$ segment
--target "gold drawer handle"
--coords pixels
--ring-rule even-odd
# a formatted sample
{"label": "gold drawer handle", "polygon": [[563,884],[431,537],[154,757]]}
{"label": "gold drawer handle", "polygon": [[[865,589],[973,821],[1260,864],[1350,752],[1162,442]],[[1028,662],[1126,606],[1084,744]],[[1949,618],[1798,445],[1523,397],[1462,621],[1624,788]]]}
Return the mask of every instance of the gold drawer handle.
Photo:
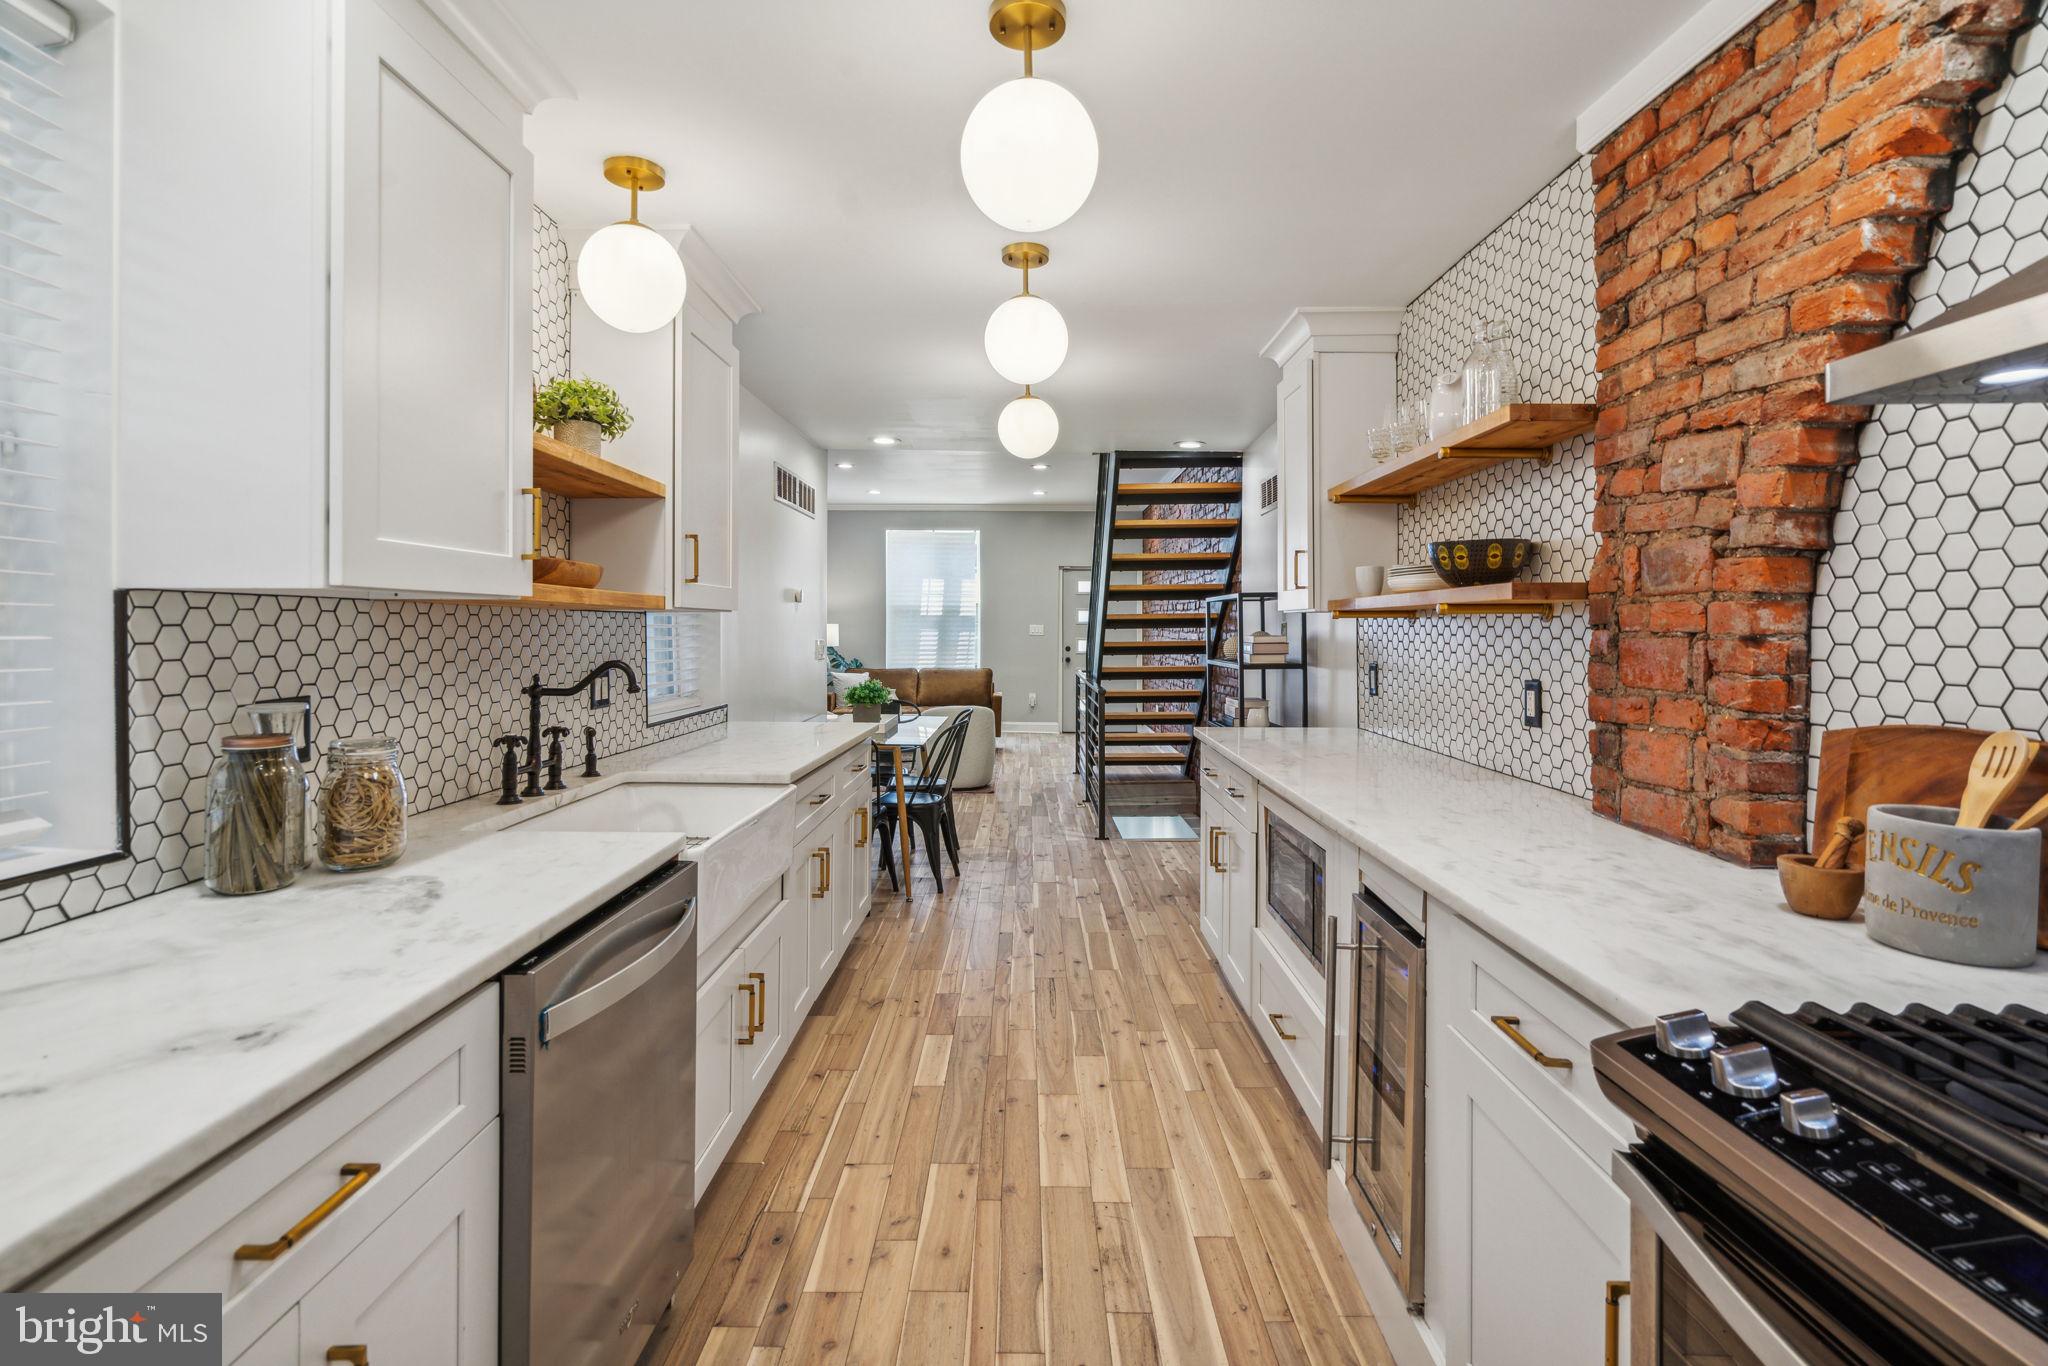
{"label": "gold drawer handle", "polygon": [[757,1034],[765,1030],[765,1012],[766,978],[763,972],[748,972],[747,977],[759,987],[758,993],[751,998],[749,1028],[751,1036]]}
{"label": "gold drawer handle", "polygon": [[1292,1042],[1297,1040],[1298,1036],[1287,1032],[1279,1022],[1286,1017],[1283,1013],[1268,1012],[1269,1019],[1276,1034],[1284,1041]]}
{"label": "gold drawer handle", "polygon": [[335,1362],[350,1363],[350,1366],[369,1366],[369,1357],[366,1345],[329,1346],[325,1355],[325,1360],[331,1363]]}
{"label": "gold drawer handle", "polygon": [[865,805],[857,809],[860,820],[860,833],[855,842],[855,848],[864,848],[868,846],[871,837],[870,818],[870,811]]}
{"label": "gold drawer handle", "polygon": [[1208,852],[1209,862],[1212,870],[1220,873],[1227,872],[1222,863],[1218,850],[1218,838],[1224,834],[1222,827],[1210,826]]}
{"label": "gold drawer handle", "polygon": [[1298,549],[1293,552],[1292,569],[1293,589],[1305,589],[1308,585],[1301,580],[1301,562],[1308,552],[1304,549]]}
{"label": "gold drawer handle", "polygon": [[833,794],[828,792],[817,795],[811,798],[808,804],[813,807],[822,805],[830,801]]}
{"label": "gold drawer handle", "polygon": [[685,533],[684,539],[689,543],[692,553],[692,569],[688,577],[684,579],[684,584],[694,584],[699,582],[701,570],[701,543],[698,533]]}
{"label": "gold drawer handle", "polygon": [[518,490],[521,494],[530,496],[532,500],[532,550],[521,555],[521,559],[527,561],[537,560],[540,556],[543,534],[543,491],[537,487],[525,487]]}
{"label": "gold drawer handle", "polygon": [[814,848],[811,856],[817,868],[817,883],[812,890],[812,899],[822,899],[830,889],[829,870],[829,847]]}
{"label": "gold drawer handle", "polygon": [[[738,983],[738,990],[746,993],[748,997],[747,1020],[746,1025],[747,1033],[735,1040],[736,1044],[744,1046],[753,1044],[757,1030],[754,1024],[754,1019],[759,1000],[755,984],[751,981]],[[760,974],[749,974],[751,978]]]}
{"label": "gold drawer handle", "polygon": [[832,850],[828,847],[821,851],[824,855],[824,891],[829,893],[832,889]]}
{"label": "gold drawer handle", "polygon": [[267,1244],[243,1244],[232,1254],[237,1261],[274,1261],[296,1245],[364,1187],[381,1169],[381,1163],[351,1163],[342,1165],[340,1172],[345,1179],[340,1187],[275,1241]]}
{"label": "gold drawer handle", "polygon": [[1631,1282],[1624,1280],[1607,1282],[1604,1302],[1605,1322],[1605,1366],[1620,1366],[1620,1306],[1622,1298],[1630,1294]]}
{"label": "gold drawer handle", "polygon": [[1545,1053],[1519,1031],[1520,1017],[1497,1015],[1490,1018],[1493,1025],[1505,1035],[1532,1060],[1547,1068],[1569,1070],[1574,1066],[1570,1059],[1554,1057]]}

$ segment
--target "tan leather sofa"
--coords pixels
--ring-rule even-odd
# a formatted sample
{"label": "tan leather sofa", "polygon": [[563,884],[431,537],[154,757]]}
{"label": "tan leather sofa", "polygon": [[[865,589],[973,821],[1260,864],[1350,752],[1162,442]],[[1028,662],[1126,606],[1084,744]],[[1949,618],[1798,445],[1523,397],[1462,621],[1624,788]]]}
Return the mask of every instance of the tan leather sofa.
{"label": "tan leather sofa", "polygon": [[987,708],[993,713],[995,734],[1000,737],[1002,725],[1002,695],[994,689],[992,670],[943,668],[927,669],[902,669],[874,668],[866,671],[871,678],[892,689],[900,700],[912,703],[922,709],[976,706]]}

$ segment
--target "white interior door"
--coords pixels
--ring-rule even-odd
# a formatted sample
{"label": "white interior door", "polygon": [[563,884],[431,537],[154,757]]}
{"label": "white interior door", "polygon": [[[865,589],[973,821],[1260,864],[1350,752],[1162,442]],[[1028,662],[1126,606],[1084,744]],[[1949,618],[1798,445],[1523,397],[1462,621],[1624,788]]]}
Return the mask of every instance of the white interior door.
{"label": "white interior door", "polygon": [[341,10],[343,63],[335,216],[339,264],[334,283],[337,396],[330,442],[330,574],[335,585],[518,597],[530,592],[531,511],[521,489],[530,483],[531,163],[516,120],[507,123],[372,0],[351,0]]}
{"label": "white interior door", "polygon": [[1062,658],[1061,677],[1060,730],[1064,735],[1076,729],[1076,680],[1086,662],[1089,633],[1088,617],[1092,570],[1085,566],[1063,566],[1061,570],[1059,625]]}

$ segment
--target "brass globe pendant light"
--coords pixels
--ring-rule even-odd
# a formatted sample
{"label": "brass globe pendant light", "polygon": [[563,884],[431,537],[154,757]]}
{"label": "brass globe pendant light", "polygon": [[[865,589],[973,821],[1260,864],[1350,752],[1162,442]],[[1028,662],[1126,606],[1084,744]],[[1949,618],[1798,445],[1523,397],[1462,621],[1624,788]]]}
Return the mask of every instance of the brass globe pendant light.
{"label": "brass globe pendant light", "polygon": [[993,310],[985,328],[985,351],[994,370],[1009,382],[1028,386],[1043,382],[1059,369],[1067,354],[1069,340],[1066,325],[1057,307],[1030,291],[1030,271],[1049,262],[1049,249],[1036,242],[1017,242],[1002,248],[1002,262],[1022,272],[1022,290]]}
{"label": "brass globe pendant light", "polygon": [[1078,99],[1067,88],[1033,75],[1033,52],[1058,42],[1067,29],[1065,0],[992,0],[989,24],[996,41],[1024,53],[1024,75],[988,91],[970,114],[960,143],[962,177],[974,202],[991,220],[1015,232],[1042,232],[1065,222],[1087,199],[1097,174],[1099,147],[1092,121]]}
{"label": "brass globe pendant light", "polygon": [[639,192],[660,190],[666,182],[662,166],[638,156],[611,156],[604,161],[605,179],[631,192],[629,218],[600,229],[585,242],[577,258],[577,288],[586,305],[602,322],[627,333],[648,333],[667,325],[681,311],[687,292],[687,274],[675,247],[637,219]]}
{"label": "brass globe pendant light", "polygon": [[997,429],[999,439],[1006,450],[1020,459],[1036,459],[1050,451],[1058,437],[1059,425],[1057,414],[1049,403],[1033,394],[1027,384],[1024,394],[1011,400],[999,414]]}

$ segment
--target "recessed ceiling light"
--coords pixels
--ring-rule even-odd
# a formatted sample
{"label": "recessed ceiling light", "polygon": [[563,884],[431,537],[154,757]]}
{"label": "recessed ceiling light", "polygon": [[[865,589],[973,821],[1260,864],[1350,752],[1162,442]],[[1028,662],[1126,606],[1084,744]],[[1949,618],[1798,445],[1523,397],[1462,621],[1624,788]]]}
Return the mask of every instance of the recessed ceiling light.
{"label": "recessed ceiling light", "polygon": [[1050,467],[1044,463],[1035,463],[1030,467],[1035,471],[1044,471]]}
{"label": "recessed ceiling light", "polygon": [[1202,449],[1206,443],[1202,441],[1189,439],[1176,442],[1176,446],[1180,449],[1189,451]]}
{"label": "recessed ceiling light", "polygon": [[843,461],[837,463],[837,468],[844,470],[852,470],[854,467],[853,462]]}
{"label": "recessed ceiling light", "polygon": [[1034,489],[1032,492],[1032,496],[1037,497],[1041,497],[1045,496],[1045,491],[1041,489]]}
{"label": "recessed ceiling light", "polygon": [[870,496],[879,496],[881,491],[876,488],[871,488],[867,491]]}
{"label": "recessed ceiling light", "polygon": [[1989,373],[1981,377],[1979,383],[1987,387],[2000,387],[2031,382],[2048,377],[2048,366],[2023,366]]}
{"label": "recessed ceiling light", "polygon": [[879,446],[893,446],[899,444],[899,439],[891,435],[876,435],[871,438],[872,444]]}

